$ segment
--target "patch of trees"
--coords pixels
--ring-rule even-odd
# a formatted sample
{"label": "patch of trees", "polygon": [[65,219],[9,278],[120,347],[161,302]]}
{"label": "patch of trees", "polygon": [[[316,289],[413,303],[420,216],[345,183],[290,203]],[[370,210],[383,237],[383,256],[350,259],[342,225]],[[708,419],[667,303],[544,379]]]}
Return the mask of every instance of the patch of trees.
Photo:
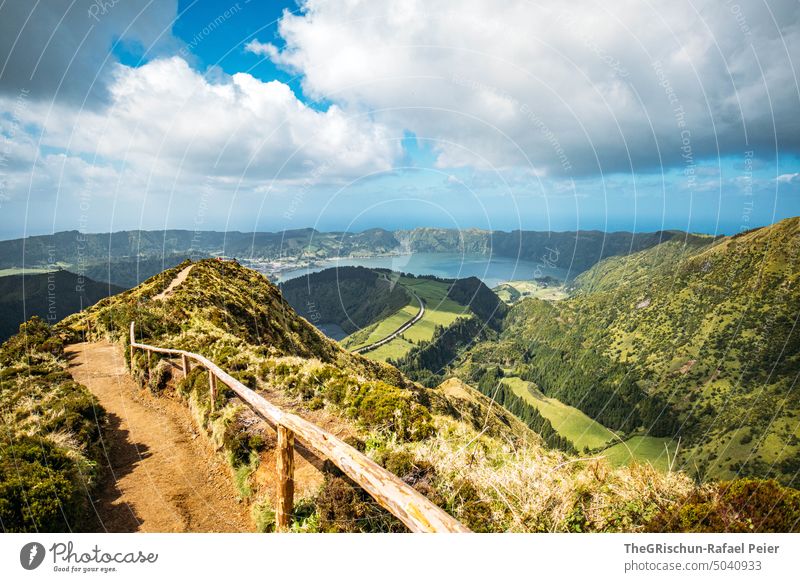
{"label": "patch of trees", "polygon": [[495,332],[474,315],[466,318],[460,318],[448,327],[437,326],[431,340],[414,347],[402,358],[390,362],[413,380],[430,387],[438,385],[443,379],[443,372],[457,357],[460,352],[473,344],[497,336]]}
{"label": "patch of trees", "polygon": [[501,382],[503,375],[502,369],[495,366],[485,370],[477,385],[479,391],[505,408],[523,422],[541,437],[549,447],[559,449],[568,453],[576,454],[576,449],[572,443],[554,429],[550,421],[541,415],[538,410],[513,392],[511,388]]}
{"label": "patch of trees", "polygon": [[679,424],[672,408],[657,395],[647,393],[639,387],[631,371],[590,350],[581,351],[576,358],[570,353],[542,344],[537,344],[526,352],[523,358],[525,365],[520,367],[519,376],[538,385],[544,393],[581,410],[602,424],[616,431],[631,432],[642,426],[653,436],[674,436]]}
{"label": "patch of trees", "polygon": [[491,291],[477,276],[456,280],[450,287],[448,293],[449,298],[462,305],[466,305],[483,321],[496,328],[508,312],[508,308],[493,291]]}

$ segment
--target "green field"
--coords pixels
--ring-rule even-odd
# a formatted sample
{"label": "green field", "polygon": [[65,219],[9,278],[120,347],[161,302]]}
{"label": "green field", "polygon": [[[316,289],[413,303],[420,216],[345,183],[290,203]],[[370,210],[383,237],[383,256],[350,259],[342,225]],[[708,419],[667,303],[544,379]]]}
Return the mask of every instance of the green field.
{"label": "green field", "polygon": [[533,383],[514,377],[501,380],[517,395],[533,406],[546,418],[550,421],[554,429],[572,442],[579,451],[587,447],[592,450],[606,445],[614,439],[615,435],[601,424],[597,422],[578,409],[567,405],[556,399],[547,397],[538,390]]}
{"label": "green field", "polygon": [[[546,418],[550,421],[554,429],[571,441],[580,452],[586,447],[597,450],[617,438],[614,433],[576,408],[567,405],[556,399],[545,396],[531,383],[515,377],[511,377],[501,380],[519,396],[535,407]],[[678,445],[673,439],[644,436],[635,436],[622,443],[618,443],[605,449],[601,453],[614,465],[627,465],[633,460],[642,463],[651,463],[657,470],[666,471]],[[666,451],[665,445],[669,446],[669,457]]]}
{"label": "green field", "polygon": [[[650,463],[654,468],[665,472],[669,467],[669,462],[675,455],[678,442],[668,437],[634,436],[624,442],[612,446],[602,452],[608,461],[617,466],[630,464],[631,460],[643,463]],[[670,452],[667,454],[667,447]]]}
{"label": "green field", "polygon": [[343,339],[342,342],[343,346],[351,350],[376,342],[395,331],[417,314],[419,309],[415,302],[405,306],[388,317],[373,325],[363,329]]}
{"label": "green field", "polygon": [[535,281],[521,280],[504,282],[493,289],[500,299],[506,303],[512,305],[525,298],[532,297],[549,301],[558,301],[564,299],[568,296],[563,285],[543,285]]}
{"label": "green field", "polygon": [[[432,339],[436,326],[447,327],[460,317],[468,313],[467,308],[447,298],[449,283],[422,279],[400,277],[396,283],[415,293],[425,302],[425,313],[422,319],[397,338],[375,350],[363,354],[371,359],[383,361],[402,357],[418,343]],[[341,343],[347,349],[352,350],[375,342],[389,335],[415,316],[419,310],[419,305],[413,297],[410,303],[379,323],[359,331],[344,339]]]}
{"label": "green field", "polygon": [[399,283],[419,296],[425,302],[426,312],[422,319],[402,335],[406,340],[416,343],[432,339],[435,327],[439,325],[446,327],[452,324],[455,320],[469,313],[469,309],[447,298],[449,284],[436,281],[413,279],[401,277]]}

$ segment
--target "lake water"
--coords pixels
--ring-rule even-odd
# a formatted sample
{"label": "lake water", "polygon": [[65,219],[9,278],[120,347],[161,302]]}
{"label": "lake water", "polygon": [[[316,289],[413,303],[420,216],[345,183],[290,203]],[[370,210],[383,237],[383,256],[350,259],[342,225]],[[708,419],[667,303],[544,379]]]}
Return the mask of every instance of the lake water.
{"label": "lake water", "polygon": [[276,282],[280,282],[336,266],[361,266],[373,268],[381,268],[418,275],[432,275],[443,278],[453,279],[474,276],[479,278],[490,288],[511,280],[529,280],[535,277],[550,276],[563,280],[566,276],[566,270],[543,266],[538,262],[503,257],[476,255],[465,255],[458,253],[415,253],[406,255],[364,258],[344,258],[325,261],[318,266],[281,272]]}

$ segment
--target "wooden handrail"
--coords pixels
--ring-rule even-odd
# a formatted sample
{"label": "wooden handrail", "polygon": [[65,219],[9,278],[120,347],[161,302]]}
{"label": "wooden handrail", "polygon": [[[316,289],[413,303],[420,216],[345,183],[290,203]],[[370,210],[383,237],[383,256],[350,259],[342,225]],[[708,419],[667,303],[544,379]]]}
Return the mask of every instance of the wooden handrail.
{"label": "wooden handrail", "polygon": [[274,425],[278,431],[279,450],[277,455],[278,487],[276,521],[280,529],[289,526],[293,501],[293,449],[295,436],[319,454],[333,463],[413,532],[469,532],[470,530],[392,473],[380,466],[365,455],[328,432],[299,416],[282,410],[234,378],[202,355],[182,350],[157,347],[135,342],[135,324],[131,321],[130,332],[131,367],[135,348],[181,358],[184,375],[189,373],[189,360],[193,360],[208,370],[211,391],[215,394],[217,380],[229,387],[260,416]]}

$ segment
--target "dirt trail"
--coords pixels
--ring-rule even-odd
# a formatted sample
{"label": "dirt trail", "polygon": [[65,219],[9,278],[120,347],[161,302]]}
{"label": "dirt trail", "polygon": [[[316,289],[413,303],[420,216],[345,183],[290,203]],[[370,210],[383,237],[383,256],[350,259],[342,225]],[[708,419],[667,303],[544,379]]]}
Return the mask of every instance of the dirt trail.
{"label": "dirt trail", "polygon": [[[207,441],[196,432],[188,409],[180,402],[166,398],[153,398],[140,389],[127,373],[121,348],[115,344],[101,342],[76,344],[68,347],[67,354],[71,361],[69,370],[76,381],[87,386],[97,397],[109,416],[111,422],[104,432],[105,466],[110,470],[107,482],[94,504],[97,517],[96,531],[125,532],[199,532],[252,531],[245,504],[239,503],[226,464],[215,455]],[[175,281],[188,274],[188,269],[184,269]]]}
{"label": "dirt trail", "polygon": [[176,287],[183,283],[194,266],[194,264],[191,264],[180,271],[170,283],[166,289],[152,298],[154,300],[162,300],[170,296]]}

